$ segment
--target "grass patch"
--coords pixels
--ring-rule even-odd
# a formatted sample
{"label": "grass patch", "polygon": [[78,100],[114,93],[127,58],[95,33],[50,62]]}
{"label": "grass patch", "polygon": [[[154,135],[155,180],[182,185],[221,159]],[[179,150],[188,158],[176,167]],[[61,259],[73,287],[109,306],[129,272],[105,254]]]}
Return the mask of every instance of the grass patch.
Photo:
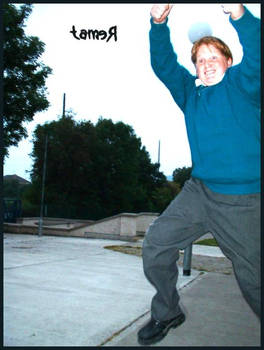
{"label": "grass patch", "polygon": [[218,244],[216,240],[214,239],[216,238],[208,238],[210,239],[206,239],[193,243],[195,244],[209,246],[218,246]]}
{"label": "grass patch", "polygon": [[[118,245],[109,245],[111,246],[106,246],[103,248],[118,252],[132,255],[141,256],[142,256],[142,249],[140,246]],[[209,246],[218,246],[217,241],[213,238],[208,238],[210,239],[206,239],[193,243],[195,244]],[[183,252],[180,252],[180,254],[183,254]]]}
{"label": "grass patch", "polygon": [[114,251],[120,252],[122,253],[134,255],[138,256],[142,256],[142,249],[141,247],[133,246],[123,246],[114,245],[110,246],[106,246],[103,248],[108,249]]}

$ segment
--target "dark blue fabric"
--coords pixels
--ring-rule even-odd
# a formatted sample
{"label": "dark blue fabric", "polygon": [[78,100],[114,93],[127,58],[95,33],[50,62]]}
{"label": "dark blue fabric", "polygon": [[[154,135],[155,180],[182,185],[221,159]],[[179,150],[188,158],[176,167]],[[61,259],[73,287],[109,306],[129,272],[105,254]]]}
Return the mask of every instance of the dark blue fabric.
{"label": "dark blue fabric", "polygon": [[155,24],[151,19],[150,42],[151,63],[155,73],[169,90],[174,100],[184,113],[187,132],[191,151],[193,171],[192,176],[201,180],[213,191],[225,194],[247,194],[260,192],[260,20],[256,18],[245,7],[245,13],[241,18],[235,21],[230,18],[230,22],[236,30],[243,49],[243,57],[240,63],[227,69],[224,77],[220,83],[210,86],[202,86],[196,87],[195,83],[196,77],[178,63],[176,54],[170,41],[170,32],[166,22],[162,24]]}

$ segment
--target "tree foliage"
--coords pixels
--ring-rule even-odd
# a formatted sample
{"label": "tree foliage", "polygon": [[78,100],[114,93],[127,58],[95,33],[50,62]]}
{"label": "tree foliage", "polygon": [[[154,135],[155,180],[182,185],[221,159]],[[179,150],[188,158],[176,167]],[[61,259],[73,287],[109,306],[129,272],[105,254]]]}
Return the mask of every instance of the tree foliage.
{"label": "tree foliage", "polygon": [[189,179],[191,177],[191,173],[192,169],[191,167],[185,167],[181,168],[176,168],[173,173],[173,181],[179,184],[179,185],[181,189],[184,185],[185,181]]}
{"label": "tree foliage", "polygon": [[14,179],[9,180],[4,178],[3,181],[3,197],[6,198],[21,199],[23,194],[28,186],[30,185],[28,184],[20,184],[18,180]]}
{"label": "tree foliage", "polygon": [[[39,207],[35,205],[32,205],[30,201],[27,199],[28,195],[28,194],[31,190],[31,184],[22,184],[16,179],[9,179],[5,177],[3,179],[3,199],[5,200],[12,199],[21,200],[22,204],[22,211],[20,214],[23,216],[37,216],[35,215],[39,213]],[[8,204],[8,202],[6,202],[6,207]]]}
{"label": "tree foliage", "polygon": [[23,138],[27,137],[27,132],[22,123],[32,121],[35,113],[48,109],[49,104],[46,94],[45,80],[51,72],[51,69],[43,64],[39,59],[44,51],[45,44],[38,39],[40,38],[33,36],[26,36],[24,29],[26,20],[32,11],[32,6],[27,4],[23,5],[19,8],[11,4],[3,3],[3,10],[4,27],[3,40],[3,123],[4,153],[8,156],[8,147],[12,145],[17,146],[19,141]]}
{"label": "tree foliage", "polygon": [[156,208],[157,208],[157,212],[161,212],[165,209],[181,190],[179,184],[172,181],[166,181],[168,182],[161,187],[158,187],[155,191],[155,197],[157,205]]}
{"label": "tree foliage", "polygon": [[167,181],[165,176],[160,172],[158,164],[152,164],[148,153],[138,137],[136,136],[132,127],[121,122],[114,123],[111,119],[100,118],[95,126],[89,121],[76,122],[71,115],[67,114],[66,116],[56,121],[37,126],[34,133],[32,159],[33,157],[33,168],[31,174],[33,185],[30,195],[32,201],[38,202],[40,198],[40,191],[43,168],[45,139],[48,134],[47,161],[45,196],[48,208],[54,208],[53,213],[48,210],[48,215],[51,216],[60,209],[61,216],[91,219],[98,219],[124,212],[155,211],[161,208],[163,203],[157,195],[157,191],[166,185]]}

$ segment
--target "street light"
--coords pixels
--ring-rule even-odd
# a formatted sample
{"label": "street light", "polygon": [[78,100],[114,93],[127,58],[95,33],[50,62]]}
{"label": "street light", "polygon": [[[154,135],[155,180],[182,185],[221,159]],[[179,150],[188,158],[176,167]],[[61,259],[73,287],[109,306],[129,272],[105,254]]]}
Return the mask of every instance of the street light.
{"label": "street light", "polygon": [[42,235],[43,217],[44,199],[45,184],[46,172],[47,153],[48,136],[49,135],[46,135],[45,142],[44,160],[43,171],[42,180],[42,184],[41,201],[40,215],[39,222],[39,230],[38,235],[40,236]]}

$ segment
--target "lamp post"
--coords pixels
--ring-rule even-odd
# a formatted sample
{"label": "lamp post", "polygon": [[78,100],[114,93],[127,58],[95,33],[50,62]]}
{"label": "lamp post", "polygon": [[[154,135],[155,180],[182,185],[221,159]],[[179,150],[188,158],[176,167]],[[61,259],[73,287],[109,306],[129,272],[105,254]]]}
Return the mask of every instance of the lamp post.
{"label": "lamp post", "polygon": [[66,117],[65,116],[65,107],[66,101],[65,103],[66,99],[66,95],[64,92],[63,97],[63,109],[62,118]]}
{"label": "lamp post", "polygon": [[43,217],[44,199],[45,185],[46,171],[47,153],[48,135],[46,135],[45,142],[44,160],[43,168],[42,183],[41,200],[40,214],[39,223],[39,230],[38,235],[40,236],[42,235]]}
{"label": "lamp post", "polygon": [[159,139],[158,148],[158,162],[160,168],[160,141]]}

